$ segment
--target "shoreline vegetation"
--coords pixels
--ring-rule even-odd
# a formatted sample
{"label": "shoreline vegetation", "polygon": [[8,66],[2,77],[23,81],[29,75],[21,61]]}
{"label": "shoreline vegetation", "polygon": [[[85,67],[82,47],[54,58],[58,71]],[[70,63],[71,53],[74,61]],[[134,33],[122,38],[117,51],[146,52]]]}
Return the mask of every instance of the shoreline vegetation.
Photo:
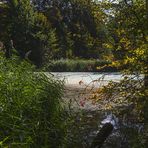
{"label": "shoreline vegetation", "polygon": [[64,110],[60,103],[63,93],[63,85],[64,85],[62,81],[55,80],[51,77],[47,77],[44,73],[37,73],[39,74],[34,73],[35,68],[26,61],[22,61],[18,58],[14,57],[10,59],[6,59],[0,56],[0,122],[0,147],[20,147],[24,148],[35,147],[61,147],[65,144],[66,134],[67,119],[63,119]]}
{"label": "shoreline vegetation", "polygon": [[[0,7],[0,147],[9,148],[85,148],[90,147],[90,142],[91,137],[96,136],[102,121],[100,114],[108,113],[112,113],[119,119],[119,127],[117,133],[113,133],[107,140],[102,148],[122,148],[123,146],[127,148],[146,148],[148,144],[148,45],[148,0],[97,0],[6,0],[1,0]],[[64,81],[54,79],[52,72],[58,73],[63,72],[68,72],[97,73],[93,75],[98,75],[104,73],[121,72],[122,78],[118,82],[114,81],[117,77],[111,81],[102,83],[107,85],[99,86],[92,92],[84,87],[85,91],[83,94],[81,87],[85,84],[86,77],[77,83],[82,86],[74,88],[69,86],[66,91]],[[87,107],[92,107],[89,102],[95,105],[99,104],[100,111],[97,110],[95,115]],[[77,112],[71,107],[75,106],[84,109]],[[101,79],[94,80],[94,85]],[[101,80],[105,79],[104,74]],[[62,102],[64,98],[67,102]],[[75,101],[79,101],[77,106]],[[144,76],[141,80],[141,74]],[[124,125],[122,129],[120,125]]]}
{"label": "shoreline vegetation", "polygon": [[50,63],[49,63],[45,66],[45,70],[47,71],[56,72],[118,72],[119,70],[115,67],[111,65],[111,61],[100,60],[90,59],[61,59],[59,60],[51,60]]}

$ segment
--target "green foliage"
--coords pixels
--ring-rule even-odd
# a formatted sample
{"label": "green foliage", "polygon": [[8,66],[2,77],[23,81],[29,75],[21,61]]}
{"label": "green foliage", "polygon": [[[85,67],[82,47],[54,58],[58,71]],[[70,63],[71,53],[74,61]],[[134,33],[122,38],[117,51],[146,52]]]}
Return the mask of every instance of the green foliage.
{"label": "green foliage", "polygon": [[[0,25],[2,29],[1,33],[3,37],[1,38],[5,45],[5,48],[11,50],[9,43],[12,39],[15,48],[19,53],[22,58],[25,58],[27,53],[27,57],[38,67],[40,67],[48,61],[48,59],[72,58],[76,57],[89,59],[94,58],[104,59],[104,55],[109,56],[110,54],[104,45],[106,38],[106,32],[105,22],[106,16],[103,10],[101,9],[100,4],[95,2],[91,0],[74,0],[66,1],[68,0],[60,1],[48,1],[45,3],[40,2],[36,0],[31,3],[30,4],[30,0],[24,0],[20,1],[14,0],[2,6],[3,13],[1,14],[2,18]],[[34,4],[35,2],[39,5]]]}
{"label": "green foliage", "polygon": [[37,73],[33,72],[33,67],[28,63],[24,61],[21,61],[15,58],[10,59],[6,60],[0,56],[0,125],[1,129],[0,132],[0,145],[3,147],[25,147],[23,148],[30,147],[62,147],[62,144],[64,144],[65,132],[65,121],[63,121],[62,116],[63,112],[61,106],[60,101],[62,94],[63,86],[63,82],[59,81],[55,81],[53,78],[42,73]]}
{"label": "green foliage", "polygon": [[[12,40],[14,44],[15,49],[17,50],[21,58],[26,58],[26,55],[30,51],[31,51],[29,55],[27,55],[27,57],[28,58],[38,67],[40,67],[41,66],[43,62],[43,58],[47,50],[50,47],[49,42],[51,38],[50,34],[47,32],[51,32],[51,26],[47,19],[43,13],[37,12],[34,9],[32,5],[29,0],[17,1],[19,0],[13,0],[6,5],[7,7],[5,8],[6,14],[3,14],[3,18],[2,24],[6,26],[4,32],[8,34],[1,38],[5,45],[6,50],[10,50],[11,53],[11,48],[9,44],[10,40]],[[4,17],[5,15],[8,17],[6,18]]]}
{"label": "green foliage", "polygon": [[104,20],[99,18],[105,17],[104,12],[99,8],[99,4],[91,0],[72,0],[68,1],[66,0],[60,1],[56,1],[52,0],[42,4],[40,3],[36,0],[37,5],[39,9],[43,8],[44,12],[52,26],[53,29],[57,28],[56,29],[56,35],[58,40],[58,44],[60,48],[60,58],[70,58],[74,57],[91,58],[99,58],[105,53],[106,49],[102,46],[106,38],[105,37],[106,32],[105,27],[104,29],[105,24]]}
{"label": "green foliage", "polygon": [[91,60],[79,59],[63,59],[59,60],[51,60],[50,63],[49,62],[45,68],[48,71],[62,72],[66,71],[71,72],[91,72],[89,71],[97,72],[102,71],[100,72],[105,71],[103,72],[110,71],[115,71],[117,70],[113,67],[107,66],[112,62],[108,61],[98,60],[93,60],[89,59]]}
{"label": "green foliage", "polygon": [[46,52],[46,60],[48,60],[44,63],[46,63],[51,59],[59,59],[61,53],[60,48],[58,42],[57,36],[56,35],[55,30],[51,30],[49,33],[50,44],[49,42],[50,46],[49,44],[50,48],[51,49],[47,49],[49,50]]}
{"label": "green foliage", "polygon": [[8,24],[9,20],[7,19],[8,11],[8,6],[4,4],[0,4],[0,13],[1,11],[0,15],[0,19],[1,17],[0,22],[0,40],[3,41],[8,37],[8,32],[7,34],[8,29],[7,31],[8,27],[9,29]]}
{"label": "green foliage", "polygon": [[108,23],[108,28],[111,42],[108,42],[108,43],[112,49],[114,56],[115,60],[122,66],[125,65],[126,68],[132,72],[130,73],[137,71],[142,73],[146,73],[147,69],[146,67],[147,53],[147,30],[146,26],[147,26],[146,22],[147,22],[146,18],[145,1],[141,1],[137,0],[139,1],[135,1],[131,4],[127,4],[124,0],[114,6],[111,5],[112,12],[114,16],[110,17],[110,19]]}
{"label": "green foliage", "polygon": [[50,26],[51,28],[50,24],[47,19],[42,13],[34,12],[34,23],[32,27],[32,32],[30,32],[30,36],[32,37],[28,40],[30,43],[30,49],[31,53],[29,57],[30,60],[34,62],[33,63],[38,67],[41,67],[44,61],[46,60],[45,57],[46,54],[50,52],[47,51],[51,50],[48,48],[50,48],[50,44],[49,43],[51,38],[50,33],[51,31]]}
{"label": "green foliage", "polygon": [[[12,39],[15,45],[15,47],[19,52],[22,58],[25,54],[30,48],[30,43],[29,41],[32,28],[32,26],[34,23],[34,13],[33,9],[30,4],[30,2],[29,0],[17,1],[19,0],[14,0],[9,3],[8,4],[9,7],[8,12],[8,18],[10,22],[10,28],[8,34],[9,32],[10,38],[8,39]],[[8,42],[9,40],[5,41]]]}
{"label": "green foliage", "polygon": [[[125,78],[118,83],[111,82],[106,86],[98,90],[97,95],[97,102],[102,98],[107,98],[111,101],[107,105],[107,109],[115,109],[115,112],[125,117],[133,125],[138,122],[142,122],[144,130],[147,131],[148,113],[147,107],[148,103],[148,88],[147,90],[148,82],[148,68],[147,64],[148,54],[148,46],[147,22],[148,24],[147,18],[147,14],[148,10],[144,8],[146,8],[146,4],[148,1],[128,1],[119,1],[114,4],[107,2],[110,13],[108,15],[108,20],[107,25],[109,36],[109,40],[106,47],[111,48],[114,56],[114,60],[111,64],[118,68],[120,68],[123,72],[123,77]],[[144,147],[147,143],[147,134],[143,133],[139,133],[134,131],[132,134],[137,136],[130,138],[130,144],[129,142],[130,147]],[[133,119],[129,119],[130,116]],[[142,139],[140,144],[140,139]]]}

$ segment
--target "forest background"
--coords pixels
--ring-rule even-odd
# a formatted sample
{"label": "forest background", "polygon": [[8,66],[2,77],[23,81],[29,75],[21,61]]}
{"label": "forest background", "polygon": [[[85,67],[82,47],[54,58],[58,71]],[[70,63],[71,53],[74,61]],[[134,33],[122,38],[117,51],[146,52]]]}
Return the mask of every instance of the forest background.
{"label": "forest background", "polygon": [[[52,71],[121,71],[125,74],[133,74],[138,77],[142,74],[144,78],[142,82],[136,83],[126,77],[125,80],[120,83],[120,90],[126,99],[135,106],[128,112],[134,111],[138,122],[142,122],[145,123],[145,131],[147,131],[148,115],[148,98],[147,100],[148,92],[147,88],[148,84],[148,0],[119,0],[113,1],[104,0],[100,1],[90,0],[31,0],[15,0],[7,1],[5,0],[0,2],[0,39],[1,69],[1,84],[2,88],[6,88],[11,95],[8,95],[5,91],[1,91],[2,96],[5,96],[2,102],[2,110],[5,108],[7,112],[11,113],[11,110],[7,110],[13,104],[10,96],[12,96],[16,99],[15,93],[17,89],[13,92],[14,87],[9,87],[6,77],[8,75],[13,85],[15,75],[10,75],[13,73],[4,73],[7,72],[15,71],[15,67],[19,73],[21,68],[26,64],[26,72],[31,68],[27,63],[20,66],[20,62],[16,61],[13,65],[13,57],[17,56],[21,62],[24,59],[35,66],[32,71],[37,71],[37,68],[44,68],[41,70]],[[44,94],[48,95],[46,96],[42,97],[43,92],[36,92],[37,98],[42,99],[52,95],[45,90]],[[28,82],[33,82],[34,86],[36,81],[40,83],[40,78],[35,80],[30,77],[28,77],[25,85],[33,86]],[[139,137],[143,139],[141,146],[144,146],[147,141],[147,132],[145,132]],[[52,86],[56,83],[61,89],[61,84],[54,82],[47,85]],[[2,134],[5,142],[7,138],[7,132]],[[44,88],[47,84],[46,78],[43,78],[45,83],[41,84]],[[20,139],[12,137],[8,143]],[[40,141],[46,145],[46,140],[48,138],[44,138]],[[111,85],[110,90],[116,90],[114,85]],[[30,94],[30,92],[24,87],[24,92]],[[43,136],[52,137],[52,131],[51,133]],[[1,117],[3,118],[6,112],[1,112]],[[32,143],[27,134],[28,138],[22,140],[30,140],[28,143]],[[61,92],[58,93],[56,98],[60,97]],[[20,108],[25,112],[23,104]],[[35,143],[38,141],[36,137],[32,137],[32,139],[36,139]],[[32,103],[28,101],[28,105],[32,106]],[[17,118],[18,122],[25,120],[20,120],[21,118]],[[39,101],[34,108],[38,107]],[[4,123],[1,127],[6,128]],[[131,84],[130,89],[127,84]],[[43,127],[48,127],[45,123]],[[14,131],[9,129],[4,131]],[[26,74],[21,73],[23,77]],[[9,97],[9,103],[6,101]],[[18,99],[15,103],[18,105]],[[20,116],[22,117],[22,113],[20,111]],[[14,83],[17,88],[18,84]],[[29,100],[33,99],[32,95]],[[24,78],[21,83],[26,80]],[[38,118],[40,122],[40,114]],[[12,119],[12,115],[8,120]],[[33,123],[32,119],[29,123]],[[47,119],[45,114],[44,119]],[[106,92],[109,90],[105,88]],[[15,113],[13,117],[17,116]],[[39,121],[34,120],[35,123]],[[44,112],[43,108],[40,109]],[[18,81],[22,79],[17,79]],[[53,118],[55,114],[53,113]]]}

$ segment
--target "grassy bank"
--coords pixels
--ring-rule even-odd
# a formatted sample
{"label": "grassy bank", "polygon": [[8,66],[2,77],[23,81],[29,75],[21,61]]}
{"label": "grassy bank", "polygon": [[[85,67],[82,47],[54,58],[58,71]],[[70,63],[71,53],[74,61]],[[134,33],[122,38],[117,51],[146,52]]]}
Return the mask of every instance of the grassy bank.
{"label": "grassy bank", "polygon": [[49,61],[51,62],[47,64],[46,69],[47,71],[58,72],[114,72],[118,70],[114,67],[108,65],[112,62],[100,60],[93,60],[77,59],[62,59],[60,60],[55,60]]}
{"label": "grassy bank", "polygon": [[26,148],[33,147],[31,148],[46,147],[61,147],[64,145],[66,126],[65,128],[66,122],[63,118],[63,110],[60,103],[60,100],[62,96],[63,88],[63,82],[59,81],[56,81],[49,77],[47,78],[44,74],[40,73],[33,73],[33,67],[29,63],[20,61],[17,59],[13,59],[7,60],[1,57],[0,58],[0,130],[0,147],[22,148]]}

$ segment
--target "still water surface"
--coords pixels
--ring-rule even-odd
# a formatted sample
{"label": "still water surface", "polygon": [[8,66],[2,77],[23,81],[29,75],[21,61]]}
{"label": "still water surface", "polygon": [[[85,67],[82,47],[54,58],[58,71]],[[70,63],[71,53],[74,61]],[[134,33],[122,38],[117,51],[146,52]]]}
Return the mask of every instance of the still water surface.
{"label": "still water surface", "polygon": [[[65,81],[65,85],[70,86],[80,86],[80,82],[82,82],[81,87],[82,85],[84,86],[88,85],[92,86],[92,85],[97,87],[108,83],[110,81],[118,82],[124,78],[124,76],[120,73],[102,73],[84,72],[54,72],[52,73],[56,79],[63,80]],[[108,119],[112,114],[112,113],[108,115],[108,112],[101,111],[95,110],[87,110],[89,107],[92,108],[92,106],[87,104],[86,103],[86,107],[87,108],[83,107],[85,111],[82,119],[80,115],[81,123],[80,120],[77,126],[80,128],[81,134],[77,134],[80,136],[80,142],[78,147],[90,148],[89,147],[89,146],[92,140],[96,135],[101,124],[102,123],[108,120]],[[133,133],[129,134],[129,131],[138,131],[143,125],[136,124],[132,124],[132,127],[126,123],[122,122],[122,119],[119,124],[117,129],[115,125],[112,133],[109,137],[104,144],[103,148],[130,148],[129,142],[128,139],[132,134]],[[131,75],[126,76],[135,79],[143,79],[143,75],[142,74],[139,78],[135,77],[137,76]],[[73,98],[76,96],[77,92],[76,93],[75,89],[73,94],[76,95],[71,97]],[[70,88],[68,91],[70,95]],[[81,128],[80,123],[83,124]],[[76,87],[72,87],[73,90]],[[81,97],[77,99],[82,99]],[[79,117],[78,115],[77,118]]]}
{"label": "still water surface", "polygon": [[[83,83],[87,85],[91,83],[92,82],[93,82],[95,83],[96,86],[98,83],[99,82],[105,82],[103,83],[111,81],[117,81],[117,82],[121,80],[124,77],[119,73],[101,73],[85,72],[54,72],[52,73],[55,77],[56,78],[60,80],[65,80],[65,83],[69,85],[75,85],[79,84],[80,81],[84,82]],[[99,80],[97,81],[94,82],[94,80]]]}
{"label": "still water surface", "polygon": [[[74,98],[74,102],[76,99],[77,101],[78,102],[83,99],[83,96],[77,94],[83,89],[81,89],[76,86],[80,86],[80,82],[82,82],[81,86],[92,86],[92,85],[96,87],[106,84],[110,81],[118,82],[124,78],[124,76],[120,73],[103,73],[83,72],[52,72],[52,74],[55,78],[60,80],[64,80],[66,85],[68,89],[67,93],[65,93],[65,98],[70,100]],[[102,110],[103,111],[98,111],[100,110],[88,102],[86,102],[85,106],[79,108],[83,108],[83,115],[79,117],[79,115],[77,115],[76,120],[79,120],[75,123],[79,122],[76,125],[76,127],[79,127],[81,132],[78,134],[80,137],[80,141],[78,140],[79,147],[89,148],[89,146],[96,134],[99,130],[101,125],[101,123],[105,122],[112,114],[111,112],[107,112]],[[126,126],[122,123],[122,119],[119,124],[117,129],[115,125],[112,133],[107,139],[103,146],[103,148],[130,148],[129,143],[128,145],[128,140],[132,133],[130,134],[125,130],[133,132],[133,128],[135,131],[140,130],[136,127],[140,125],[134,124],[133,123],[131,128],[127,123]],[[126,76],[135,79],[143,79],[143,75],[140,75],[140,77],[137,77],[133,75]],[[77,103],[73,102],[71,103],[75,104]],[[140,127],[142,127],[142,125],[141,124]],[[98,106],[101,108],[100,106],[102,105]],[[71,86],[73,87],[68,87]]]}

